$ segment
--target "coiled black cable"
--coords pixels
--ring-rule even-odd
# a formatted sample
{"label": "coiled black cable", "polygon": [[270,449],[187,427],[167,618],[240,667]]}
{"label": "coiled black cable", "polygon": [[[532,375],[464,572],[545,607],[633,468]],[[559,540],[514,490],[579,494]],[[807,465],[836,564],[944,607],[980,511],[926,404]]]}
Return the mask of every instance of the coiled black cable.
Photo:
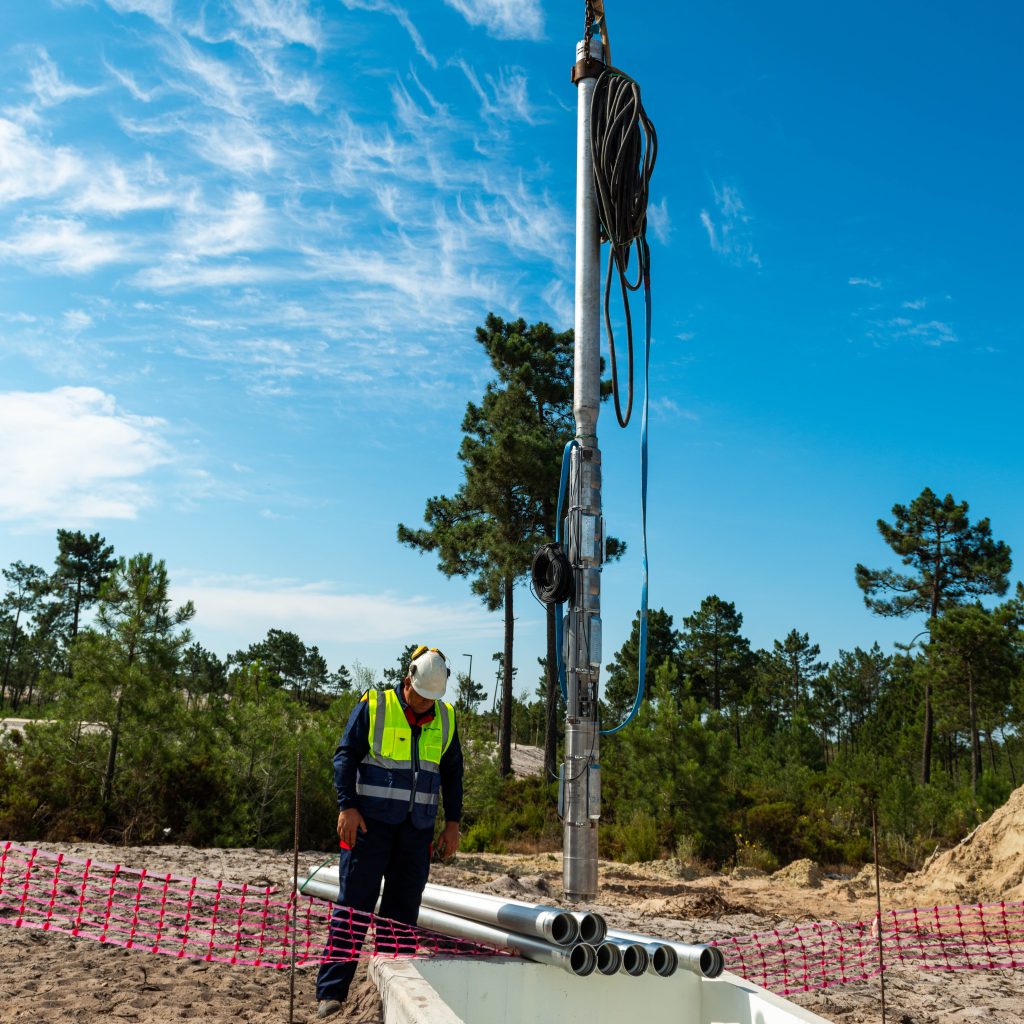
{"label": "coiled black cable", "polygon": [[[650,252],[646,237],[649,185],[657,155],[657,136],[653,125],[643,108],[638,83],[618,69],[608,67],[598,78],[592,98],[591,133],[595,185],[602,236],[610,245],[604,295],[604,317],[608,337],[615,413],[621,428],[629,423],[633,402],[634,357],[632,324],[628,293],[650,285]],[[613,266],[617,271],[622,295],[627,336],[628,368],[628,394],[625,414],[621,409],[615,344],[610,315],[610,292]],[[629,266],[634,243],[637,251],[636,281],[629,281]]]}

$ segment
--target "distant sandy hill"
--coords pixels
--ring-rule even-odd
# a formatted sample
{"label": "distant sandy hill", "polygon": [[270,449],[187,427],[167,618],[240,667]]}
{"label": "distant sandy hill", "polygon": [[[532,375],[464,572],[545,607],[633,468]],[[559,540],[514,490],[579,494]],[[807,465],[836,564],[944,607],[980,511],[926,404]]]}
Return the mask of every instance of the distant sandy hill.
{"label": "distant sandy hill", "polygon": [[1007,900],[1014,901],[1024,900],[1024,785],[1013,792],[1006,803],[987,820],[953,848],[933,856],[921,871],[907,876],[903,885],[936,900],[967,902]]}

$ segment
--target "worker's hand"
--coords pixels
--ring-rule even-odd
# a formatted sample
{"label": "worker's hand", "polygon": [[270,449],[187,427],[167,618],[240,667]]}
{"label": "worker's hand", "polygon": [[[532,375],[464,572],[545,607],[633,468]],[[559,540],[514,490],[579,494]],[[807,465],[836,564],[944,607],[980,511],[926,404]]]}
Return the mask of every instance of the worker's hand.
{"label": "worker's hand", "polygon": [[366,833],[367,829],[365,822],[360,812],[355,808],[348,808],[340,812],[337,825],[337,832],[340,840],[350,848],[354,848],[359,830]]}
{"label": "worker's hand", "polygon": [[459,822],[447,822],[437,841],[436,846],[439,856],[443,859],[447,859],[453,856],[458,850],[460,838],[459,826]]}

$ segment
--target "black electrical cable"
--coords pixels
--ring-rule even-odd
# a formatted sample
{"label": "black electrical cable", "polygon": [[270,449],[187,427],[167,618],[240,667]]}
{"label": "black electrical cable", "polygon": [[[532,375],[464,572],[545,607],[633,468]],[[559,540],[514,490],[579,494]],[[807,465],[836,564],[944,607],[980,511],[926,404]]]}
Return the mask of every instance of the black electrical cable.
{"label": "black electrical cable", "polygon": [[574,590],[572,567],[560,544],[546,544],[536,552],[531,565],[531,580],[535,595],[544,604],[562,603],[572,598]]}
{"label": "black electrical cable", "polygon": [[[609,66],[598,78],[592,98],[591,135],[595,183],[602,238],[610,243],[604,295],[604,317],[608,337],[615,413],[620,426],[625,427],[630,419],[633,402],[634,361],[632,324],[628,293],[650,284],[650,252],[646,237],[649,185],[657,155],[657,138],[655,130],[642,105],[639,84],[624,73]],[[615,344],[610,315],[610,292],[613,266],[618,272],[627,334],[628,384],[626,412],[621,409]],[[636,281],[629,281],[629,266],[634,245],[637,253]]]}

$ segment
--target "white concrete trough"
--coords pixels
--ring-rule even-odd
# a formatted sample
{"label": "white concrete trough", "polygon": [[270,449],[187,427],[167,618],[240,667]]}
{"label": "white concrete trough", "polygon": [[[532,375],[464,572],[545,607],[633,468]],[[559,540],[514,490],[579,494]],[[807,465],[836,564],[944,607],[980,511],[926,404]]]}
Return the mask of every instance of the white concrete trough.
{"label": "white concrete trough", "polygon": [[667,979],[651,974],[636,978],[622,974],[579,977],[554,967],[510,957],[493,959],[444,957],[409,960],[373,958],[369,973],[381,993],[385,1024],[651,1024],[826,1024],[827,1020],[726,971],[713,980],[682,970]]}

